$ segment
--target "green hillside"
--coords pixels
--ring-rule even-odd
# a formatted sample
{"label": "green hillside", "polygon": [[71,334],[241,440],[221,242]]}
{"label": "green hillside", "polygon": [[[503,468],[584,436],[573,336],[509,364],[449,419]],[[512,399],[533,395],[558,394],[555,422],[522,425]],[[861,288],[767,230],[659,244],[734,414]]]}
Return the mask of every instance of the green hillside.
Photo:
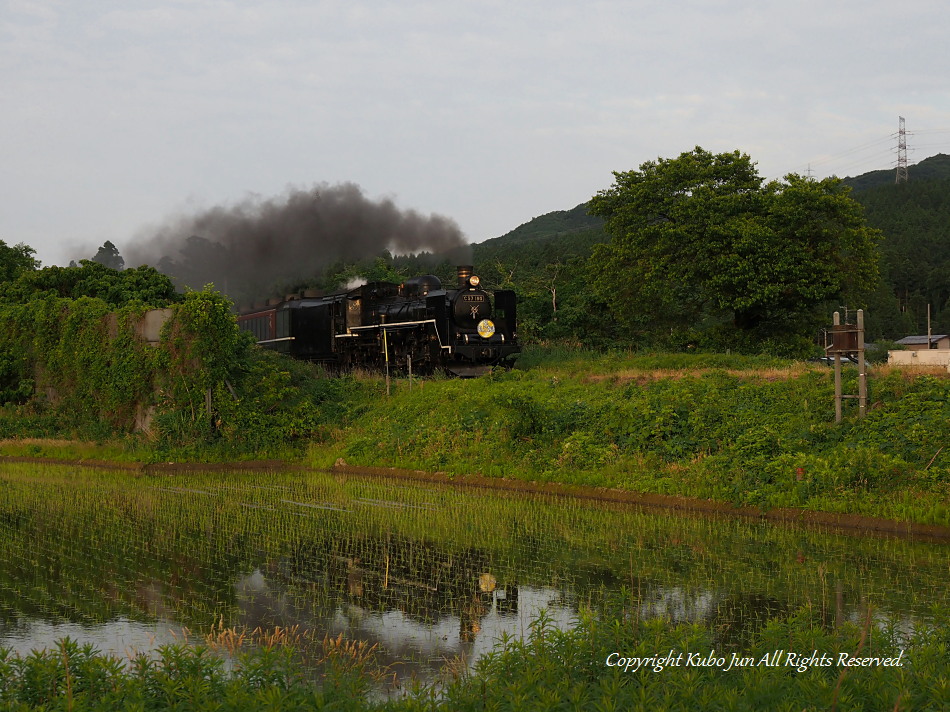
{"label": "green hillside", "polygon": [[[950,155],[944,154],[937,154],[908,167],[908,183],[950,179]],[[851,187],[855,192],[859,192],[883,186],[894,186],[896,178],[896,172],[894,168],[871,171],[858,176],[845,178],[844,182]]]}
{"label": "green hillside", "polygon": [[931,307],[932,328],[942,334],[950,331],[950,189],[950,178],[928,180],[913,180],[901,185],[882,185],[855,193],[855,198],[864,205],[868,222],[883,232],[885,238],[882,244],[882,272],[896,305],[905,321],[907,332],[924,333],[926,329],[927,304]]}
{"label": "green hillside", "polygon": [[479,243],[479,247],[492,247],[497,244],[509,244],[548,239],[554,237],[600,230],[604,224],[602,218],[587,215],[587,202],[578,205],[571,210],[551,212],[534,218],[502,236]]}
{"label": "green hillside", "polygon": [[594,246],[609,240],[602,227],[602,220],[587,215],[585,203],[567,211],[556,211],[533,219],[505,235],[472,246],[472,258],[485,284],[493,288],[514,289],[519,297],[519,334],[528,341],[555,339],[576,340],[578,332],[589,319],[592,296],[587,283],[588,263]]}
{"label": "green hillside", "polygon": [[[501,236],[488,239],[474,245],[477,254],[490,256],[509,245],[556,240],[561,247],[570,248],[573,243],[590,245],[610,239],[603,232],[603,219],[587,215],[587,203],[583,202],[569,210],[559,210],[538,216],[522,224]],[[909,183],[920,183],[950,180],[950,154],[937,154],[908,167]],[[842,179],[856,194],[876,188],[889,188],[895,185],[895,169],[881,169]],[[886,225],[887,219],[875,208],[875,219]],[[876,196],[867,201],[876,205],[879,200]],[[864,202],[862,195],[854,196]]]}
{"label": "green hillside", "polygon": [[[881,284],[867,305],[873,338],[895,339],[926,330],[927,304],[931,306],[932,327],[946,334],[950,329],[950,155],[938,154],[909,167],[909,183],[895,186],[893,169],[879,170],[844,179],[853,190],[853,196],[864,206],[869,224],[883,232]],[[586,342],[592,339],[589,310],[597,308],[586,281],[592,246],[609,240],[601,219],[587,215],[585,202],[573,208],[538,216],[501,236],[473,245],[473,261],[490,286],[512,288],[520,294],[525,337],[578,338]],[[609,343],[611,334],[601,334],[598,340]]]}

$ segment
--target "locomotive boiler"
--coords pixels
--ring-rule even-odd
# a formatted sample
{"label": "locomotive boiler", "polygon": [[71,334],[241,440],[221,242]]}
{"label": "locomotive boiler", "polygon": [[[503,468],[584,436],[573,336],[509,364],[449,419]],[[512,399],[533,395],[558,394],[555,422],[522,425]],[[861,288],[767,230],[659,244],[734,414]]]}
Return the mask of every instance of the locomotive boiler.
{"label": "locomotive boiler", "polygon": [[493,366],[508,365],[520,349],[516,329],[516,296],[511,290],[496,290],[493,294],[481,288],[479,279],[470,266],[459,266],[455,288],[446,289],[439,278],[430,274],[407,280],[401,284],[386,282],[371,282],[347,291],[322,296],[292,295],[263,307],[243,311],[238,316],[239,326],[254,335],[259,345],[299,358],[326,364],[331,368],[346,370],[358,367],[381,369],[388,365],[397,369],[425,372],[441,369],[459,376],[476,376],[489,371]]}

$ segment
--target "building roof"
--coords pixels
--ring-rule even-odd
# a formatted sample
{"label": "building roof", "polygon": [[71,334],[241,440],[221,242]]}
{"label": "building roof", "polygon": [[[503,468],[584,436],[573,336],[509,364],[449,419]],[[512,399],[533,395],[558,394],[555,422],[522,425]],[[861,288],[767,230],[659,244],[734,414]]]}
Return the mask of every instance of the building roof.
{"label": "building roof", "polygon": [[[897,344],[906,345],[928,344],[928,335],[916,335],[914,336],[908,336],[901,339],[896,342]],[[929,337],[930,341],[929,343],[935,343],[942,339],[948,338],[948,335],[944,334],[934,334]]]}

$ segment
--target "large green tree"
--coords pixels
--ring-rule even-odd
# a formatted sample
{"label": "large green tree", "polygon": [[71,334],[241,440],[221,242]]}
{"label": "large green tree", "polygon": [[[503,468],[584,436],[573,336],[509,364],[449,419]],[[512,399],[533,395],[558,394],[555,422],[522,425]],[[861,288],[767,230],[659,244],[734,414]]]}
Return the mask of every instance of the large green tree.
{"label": "large green tree", "polygon": [[123,270],[125,262],[115,245],[110,241],[106,241],[98,250],[96,254],[91,261],[98,263],[115,270]]}
{"label": "large green tree", "polygon": [[603,217],[612,242],[596,247],[590,261],[594,289],[622,323],[636,332],[677,326],[694,328],[727,317],[738,331],[764,337],[800,333],[814,325],[817,307],[831,299],[859,299],[877,286],[879,233],[866,225],[860,205],[848,196],[849,189],[835,178],[818,181],[791,174],[782,181],[764,182],[749,156],[738,152],[714,154],[699,147],[676,158],[645,162],[639,170],[614,173],[615,184],[590,200],[589,213]]}
{"label": "large green tree", "polygon": [[33,257],[35,250],[31,247],[23,243],[19,243],[13,246],[8,246],[4,241],[0,239],[0,282],[7,282],[16,279],[21,273],[38,269],[40,262]]}

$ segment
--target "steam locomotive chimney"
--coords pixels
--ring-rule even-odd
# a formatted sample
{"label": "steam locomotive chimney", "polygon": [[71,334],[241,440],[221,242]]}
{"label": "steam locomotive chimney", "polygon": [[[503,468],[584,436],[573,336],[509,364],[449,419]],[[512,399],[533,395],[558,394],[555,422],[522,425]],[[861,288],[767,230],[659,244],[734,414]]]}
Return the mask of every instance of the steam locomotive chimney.
{"label": "steam locomotive chimney", "polygon": [[457,267],[458,285],[459,288],[463,288],[468,286],[468,279],[472,274],[473,266],[469,265],[461,265]]}

